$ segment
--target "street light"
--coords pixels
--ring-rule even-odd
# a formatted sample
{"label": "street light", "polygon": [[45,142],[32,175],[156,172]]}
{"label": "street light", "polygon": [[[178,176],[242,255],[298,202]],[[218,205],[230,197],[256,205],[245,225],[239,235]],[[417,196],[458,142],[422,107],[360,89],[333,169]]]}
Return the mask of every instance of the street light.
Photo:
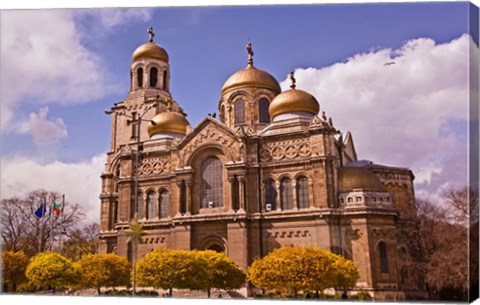
{"label": "street light", "polygon": [[[141,122],[144,121],[152,123],[153,125],[157,124],[152,120],[147,120],[142,117],[152,108],[158,106],[158,95],[157,97],[157,101],[150,105],[145,110],[142,114],[137,114],[134,116],[119,113],[119,115],[125,116],[131,118],[133,122],[137,122],[136,137],[136,144],[137,148],[135,157],[134,184],[134,225],[139,226],[138,221],[138,175],[139,167],[140,149],[141,145],[140,142],[140,138]],[[139,228],[140,236],[137,238],[133,237],[133,250],[134,254],[132,259],[133,271],[133,295],[137,294],[136,293],[136,266],[138,242],[141,237],[145,232],[141,230],[141,224]],[[105,111],[106,114],[112,114],[113,110],[110,109]],[[130,227],[131,233],[135,234],[134,230]]]}

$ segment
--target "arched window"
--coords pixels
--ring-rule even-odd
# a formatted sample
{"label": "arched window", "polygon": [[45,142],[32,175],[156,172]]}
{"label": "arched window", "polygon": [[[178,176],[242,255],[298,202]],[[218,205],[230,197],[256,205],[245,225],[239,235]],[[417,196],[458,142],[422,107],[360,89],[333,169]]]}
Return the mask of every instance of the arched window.
{"label": "arched window", "polygon": [[388,260],[386,243],[383,241],[382,241],[378,243],[378,248],[380,260],[380,265],[381,273],[388,273]]}
{"label": "arched window", "polygon": [[308,183],[308,179],[305,177],[301,177],[297,179],[296,189],[297,193],[298,208],[300,209],[309,207],[309,200]]}
{"label": "arched window", "polygon": [[201,170],[201,208],[215,207],[219,207],[223,206],[223,166],[221,162],[218,158],[214,157],[209,157],[202,163]]}
{"label": "arched window", "polygon": [[155,87],[157,86],[158,76],[158,69],[154,67],[153,66],[150,70],[150,87]]}
{"label": "arched window", "polygon": [[281,198],[281,204],[282,210],[292,209],[293,208],[292,199],[292,184],[290,179],[286,178],[284,178],[281,182],[280,188]]}
{"label": "arched window", "polygon": [[163,89],[166,90],[167,88],[167,73],[166,69],[163,73]]}
{"label": "arched window", "polygon": [[233,178],[231,185],[232,189],[232,209],[236,211],[237,210],[238,210],[240,205],[239,202],[240,197],[239,194],[239,185],[236,174]]}
{"label": "arched window", "polygon": [[262,123],[268,123],[270,122],[269,111],[269,103],[267,99],[265,98],[261,98],[259,102],[259,122]]}
{"label": "arched window", "polygon": [[265,204],[270,204],[271,211],[272,210],[276,210],[276,201],[277,193],[275,185],[275,182],[271,179],[265,182]]}
{"label": "arched window", "polygon": [[143,86],[143,68],[138,68],[137,71],[137,84],[138,88],[142,88]]}
{"label": "arched window", "polygon": [[243,99],[238,99],[235,103],[235,125],[244,124],[245,122],[245,103]]}
{"label": "arched window", "polygon": [[138,219],[143,219],[144,217],[144,209],[143,194],[139,192],[138,195]]}
{"label": "arched window", "polygon": [[166,190],[162,190],[160,193],[159,213],[159,217],[162,218],[167,218],[169,215],[169,192]]}
{"label": "arched window", "polygon": [[186,185],[184,180],[183,179],[179,186],[180,190],[180,205],[179,210],[182,215],[186,213],[186,202],[187,198],[186,197]]}
{"label": "arched window", "polygon": [[149,191],[147,195],[147,207],[146,211],[147,215],[146,214],[146,219],[153,219],[155,216],[155,205],[156,199],[155,192],[153,191]]}

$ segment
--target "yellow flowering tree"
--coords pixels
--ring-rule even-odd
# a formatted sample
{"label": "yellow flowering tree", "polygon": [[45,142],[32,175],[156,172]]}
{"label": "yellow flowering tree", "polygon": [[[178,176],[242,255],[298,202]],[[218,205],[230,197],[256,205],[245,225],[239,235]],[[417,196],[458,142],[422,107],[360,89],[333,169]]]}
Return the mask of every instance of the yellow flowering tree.
{"label": "yellow flowering tree", "polygon": [[299,291],[322,291],[327,288],[336,287],[341,283],[345,287],[349,287],[354,286],[358,277],[358,273],[354,265],[349,263],[343,258],[321,248],[309,247],[283,247],[275,250],[263,258],[254,261],[248,270],[248,280],[253,284],[258,287],[269,290],[276,289],[287,289],[296,296]]}
{"label": "yellow flowering tree", "polygon": [[27,282],[27,279],[25,273],[29,262],[29,258],[23,252],[3,251],[2,254],[2,276],[5,292],[10,291],[15,292],[18,285]]}
{"label": "yellow flowering tree", "polygon": [[90,254],[84,256],[77,262],[81,277],[80,286],[87,288],[96,288],[99,295],[101,294],[101,287],[109,287],[126,286],[130,285],[131,264],[129,262],[126,258],[113,254],[99,255],[101,254]]}
{"label": "yellow flowering tree", "polygon": [[33,257],[32,258],[26,270],[26,276],[33,285],[37,285],[41,287],[52,287],[54,294],[57,287],[68,287],[77,283],[79,279],[79,271],[71,260],[57,253],[49,252],[42,252]]}
{"label": "yellow flowering tree", "polygon": [[229,258],[224,253],[220,253],[210,250],[196,252],[200,259],[205,259],[208,266],[207,273],[206,287],[204,288],[207,292],[209,299],[210,297],[210,292],[212,288],[225,289],[238,289],[245,283],[246,277],[245,273]]}
{"label": "yellow flowering tree", "polygon": [[175,288],[197,290],[204,290],[207,285],[207,270],[208,266],[206,260],[198,258],[196,251],[176,250],[156,249],[148,254],[137,262],[137,273],[138,285],[164,289],[169,290],[169,294],[172,295],[172,289]]}

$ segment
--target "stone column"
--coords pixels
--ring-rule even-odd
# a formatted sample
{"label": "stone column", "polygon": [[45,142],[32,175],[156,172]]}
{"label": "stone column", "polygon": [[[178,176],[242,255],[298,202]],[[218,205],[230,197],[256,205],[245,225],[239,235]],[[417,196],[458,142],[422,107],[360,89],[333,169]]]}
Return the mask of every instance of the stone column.
{"label": "stone column", "polygon": [[182,192],[183,180],[181,181],[177,181],[176,183],[179,190],[178,203],[178,208],[176,216],[181,216],[182,208],[182,199],[184,199],[182,195]]}
{"label": "stone column", "polygon": [[292,209],[297,210],[298,210],[297,192],[297,191],[296,187],[297,183],[296,179],[292,179],[291,183],[292,187],[292,205],[293,205]]}
{"label": "stone column", "polygon": [[314,200],[315,202],[314,190],[313,183],[313,179],[308,179],[308,183],[309,195],[308,197],[309,201],[309,208],[313,208],[315,207]]}
{"label": "stone column", "polygon": [[235,187],[235,176],[228,176],[228,180],[230,183],[230,203],[230,211],[234,211],[235,195],[236,192]]}
{"label": "stone column", "polygon": [[184,214],[189,215],[193,214],[192,213],[192,209],[191,194],[191,188],[192,184],[191,181],[186,181],[185,184],[185,191],[186,213]]}
{"label": "stone column", "polygon": [[283,210],[282,209],[280,195],[281,197],[280,190],[280,183],[279,181],[275,181],[276,197],[276,203],[275,201],[276,209],[279,211]]}
{"label": "stone column", "polygon": [[245,176],[237,176],[237,178],[239,189],[239,206],[240,204],[239,210],[241,211],[245,211],[245,194],[245,180],[246,180]]}

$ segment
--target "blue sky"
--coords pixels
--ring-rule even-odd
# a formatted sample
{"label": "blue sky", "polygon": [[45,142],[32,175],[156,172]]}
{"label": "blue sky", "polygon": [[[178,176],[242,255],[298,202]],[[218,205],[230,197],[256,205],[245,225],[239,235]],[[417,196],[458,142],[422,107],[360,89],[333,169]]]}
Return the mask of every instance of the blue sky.
{"label": "blue sky", "polygon": [[[289,71],[296,70],[299,88],[313,93],[342,131],[352,131],[360,159],[375,159],[382,163],[410,167],[418,172],[417,187],[422,195],[435,197],[435,189],[446,187],[449,182],[445,174],[447,164],[454,163],[460,177],[467,166],[463,155],[425,153],[429,148],[412,155],[399,141],[405,138],[408,145],[416,146],[415,139],[424,144],[425,139],[440,143],[430,149],[462,150],[466,147],[468,111],[464,92],[468,85],[464,78],[467,69],[456,69],[469,61],[458,63],[450,60],[450,54],[465,54],[469,39],[461,36],[468,32],[468,2],[441,3],[347,4],[168,8],[41,10],[19,12],[2,10],[2,63],[9,63],[2,68],[2,110],[9,114],[2,114],[1,149],[2,165],[9,165],[9,170],[2,170],[2,197],[24,192],[30,187],[56,187],[38,181],[24,182],[25,176],[15,177],[7,174],[34,166],[38,176],[57,164],[99,167],[101,157],[109,150],[110,118],[102,112],[125,98],[128,92],[131,55],[137,46],[147,41],[146,29],[151,25],[156,32],[155,41],[166,49],[170,56],[171,90],[174,98],[186,111],[193,127],[210,112],[216,111],[222,85],[228,76],[246,65],[245,45],[249,39],[253,44],[255,66],[272,74],[283,85]],[[415,83],[432,90],[412,94],[407,102],[399,99],[393,106],[379,93],[386,85],[374,90],[364,81],[380,68],[372,69],[371,62],[398,58],[406,63],[404,73],[384,76],[405,84],[405,92],[418,90]],[[398,103],[425,103],[419,96],[435,101],[437,92],[452,92],[427,108],[409,110],[415,113],[394,113]],[[373,128],[381,131],[384,125],[371,125],[373,112],[368,107],[387,109],[391,107],[393,113],[380,112],[383,117],[391,116],[389,134],[369,132]],[[428,71],[423,68],[409,76],[404,74],[421,66],[423,56],[430,58],[438,55],[439,60],[426,67],[446,70]],[[427,131],[418,133],[402,125],[401,118],[419,119],[408,124]],[[448,104],[447,99],[456,105],[445,114],[436,115],[436,109]],[[421,80],[415,79],[415,73],[433,75]],[[422,127],[420,123],[429,120],[431,114],[433,126]],[[90,178],[92,185],[100,184],[98,176]],[[30,59],[35,68],[23,70]],[[29,41],[33,49],[27,50],[22,45]],[[432,184],[438,175],[444,177],[436,185]],[[372,83],[382,83],[376,73]],[[58,43],[44,42],[53,37],[58,39]],[[322,86],[331,81],[333,85],[326,89]],[[85,206],[94,207],[94,198]],[[343,71],[342,77],[336,78],[337,71]],[[445,73],[445,78],[438,78],[438,73]],[[63,193],[74,186],[64,186]],[[47,67],[49,72],[38,72]],[[47,12],[46,21],[40,21]],[[392,150],[383,149],[391,144]],[[36,44],[46,48],[35,48]],[[348,91],[353,87],[358,91]]]}

